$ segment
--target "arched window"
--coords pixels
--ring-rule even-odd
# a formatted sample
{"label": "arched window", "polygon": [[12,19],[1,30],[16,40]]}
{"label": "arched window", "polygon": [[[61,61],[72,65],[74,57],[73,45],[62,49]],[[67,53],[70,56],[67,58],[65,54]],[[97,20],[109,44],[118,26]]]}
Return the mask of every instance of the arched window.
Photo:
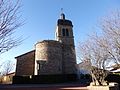
{"label": "arched window", "polygon": [[67,28],[66,31],[66,36],[69,36],[69,33]]}
{"label": "arched window", "polygon": [[69,30],[64,28],[62,30],[62,36],[69,36]]}
{"label": "arched window", "polygon": [[62,31],[62,35],[65,36],[65,29],[63,27]]}

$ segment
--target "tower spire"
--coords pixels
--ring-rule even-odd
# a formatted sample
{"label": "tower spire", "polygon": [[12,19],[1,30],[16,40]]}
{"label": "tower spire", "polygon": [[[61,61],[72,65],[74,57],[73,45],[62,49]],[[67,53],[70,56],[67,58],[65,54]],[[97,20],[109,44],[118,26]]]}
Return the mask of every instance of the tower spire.
{"label": "tower spire", "polygon": [[63,8],[61,8],[61,12],[60,19],[61,19],[65,20],[65,14],[63,12]]}

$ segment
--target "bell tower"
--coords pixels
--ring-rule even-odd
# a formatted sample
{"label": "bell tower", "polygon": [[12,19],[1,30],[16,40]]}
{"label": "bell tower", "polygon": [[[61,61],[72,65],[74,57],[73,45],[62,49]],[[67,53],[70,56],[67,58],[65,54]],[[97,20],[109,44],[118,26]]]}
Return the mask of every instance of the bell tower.
{"label": "bell tower", "polygon": [[57,22],[56,35],[55,36],[57,41],[62,42],[64,44],[70,45],[74,46],[74,41],[73,30],[73,26],[71,21],[70,20],[66,20],[65,18],[65,14],[63,13],[61,13],[60,18],[60,20],[59,18]]}
{"label": "bell tower", "polygon": [[73,30],[73,26],[71,21],[66,19],[65,16],[65,15],[66,14],[62,13],[61,12],[60,19],[58,19],[57,24],[55,35],[56,40],[60,42],[62,45],[62,53],[63,51],[62,56],[62,62],[63,74],[75,74],[77,70],[76,67],[76,59],[75,48],[74,41]]}

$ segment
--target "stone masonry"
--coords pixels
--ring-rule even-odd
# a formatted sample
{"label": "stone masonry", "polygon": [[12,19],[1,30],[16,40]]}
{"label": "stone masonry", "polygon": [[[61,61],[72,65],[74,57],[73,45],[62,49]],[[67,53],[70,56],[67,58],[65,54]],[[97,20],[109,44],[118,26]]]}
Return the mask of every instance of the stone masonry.
{"label": "stone masonry", "polygon": [[62,74],[62,50],[61,43],[58,42],[53,40],[45,40],[41,42],[38,42],[36,45],[36,51],[35,58],[36,62],[35,67],[36,65],[35,70],[36,73],[34,74],[38,75],[39,73],[39,75],[54,74]]}
{"label": "stone masonry", "polygon": [[34,75],[34,69],[35,55],[35,50],[31,51],[22,55],[15,57],[17,59],[16,72],[16,76],[29,75]]}
{"label": "stone masonry", "polygon": [[35,44],[35,50],[32,51],[24,54],[17,57],[16,56],[17,61],[16,72],[16,76],[27,75],[56,75],[61,74],[59,75],[66,74],[75,74],[77,73],[76,64],[76,57],[74,41],[73,30],[73,26],[71,21],[66,19],[65,20],[65,16],[62,12],[61,17],[61,18],[57,20],[57,25],[55,33],[55,40],[44,40]]}

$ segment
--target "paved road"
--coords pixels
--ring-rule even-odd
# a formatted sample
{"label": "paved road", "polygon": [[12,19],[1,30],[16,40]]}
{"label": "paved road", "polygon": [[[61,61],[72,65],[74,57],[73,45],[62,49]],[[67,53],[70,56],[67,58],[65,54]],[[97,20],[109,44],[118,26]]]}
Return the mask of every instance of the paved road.
{"label": "paved road", "polygon": [[62,88],[60,87],[50,87],[42,88],[38,87],[34,88],[26,88],[23,87],[19,88],[4,88],[0,89],[1,90],[88,90],[84,87],[80,87],[79,88],[77,87],[73,87],[75,88],[71,87],[73,88],[69,87],[65,88],[67,87]]}
{"label": "paved road", "polygon": [[41,84],[37,84],[39,85],[31,84],[27,85],[23,84],[25,85],[0,85],[0,90],[86,90],[88,89],[84,86],[77,84],[62,84],[56,85],[57,84],[52,85],[54,84],[51,85],[47,84],[49,85],[45,84],[47,85]]}

